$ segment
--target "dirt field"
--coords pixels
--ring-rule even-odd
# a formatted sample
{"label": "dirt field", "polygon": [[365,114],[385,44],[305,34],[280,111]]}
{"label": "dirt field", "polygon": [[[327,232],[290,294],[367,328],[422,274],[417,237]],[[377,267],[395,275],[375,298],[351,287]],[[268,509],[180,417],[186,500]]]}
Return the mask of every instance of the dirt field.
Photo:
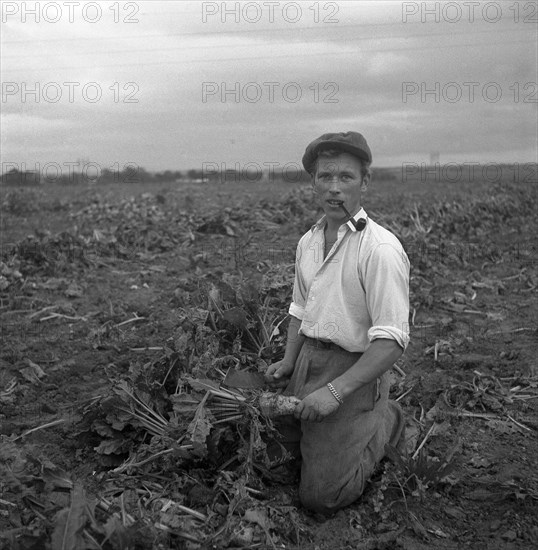
{"label": "dirt field", "polygon": [[538,546],[538,469],[537,264],[538,204],[535,184],[473,182],[452,184],[401,183],[397,180],[374,182],[364,205],[372,218],[396,232],[411,258],[411,344],[393,372],[392,398],[399,400],[408,415],[409,456],[383,461],[362,499],[328,519],[307,513],[298,503],[295,472],[285,467],[267,468],[262,434],[271,428],[250,406],[238,416],[218,417],[198,402],[194,421],[187,399],[207,399],[192,378],[218,381],[229,366],[261,371],[282,355],[296,241],[318,217],[308,190],[283,183],[216,185],[164,185],[2,190],[0,428],[0,540],[3,548],[143,548],[460,549],[530,549]]}

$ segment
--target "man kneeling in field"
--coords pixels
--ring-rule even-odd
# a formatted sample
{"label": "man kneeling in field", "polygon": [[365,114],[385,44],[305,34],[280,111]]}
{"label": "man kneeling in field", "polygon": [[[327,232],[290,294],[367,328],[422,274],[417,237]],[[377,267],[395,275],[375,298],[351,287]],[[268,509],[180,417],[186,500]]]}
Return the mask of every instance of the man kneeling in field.
{"label": "man kneeling in field", "polygon": [[323,513],[330,513],[353,502],[362,494],[366,482],[383,456],[385,443],[401,447],[404,437],[404,417],[398,404],[388,400],[389,386],[388,371],[408,345],[409,283],[409,261],[400,242],[392,233],[369,218],[360,203],[370,180],[371,151],[363,136],[355,132],[325,134],[308,145],[302,160],[305,168],[312,176],[313,192],[325,215],[300,239],[297,250],[293,298],[289,310],[291,317],[284,359],[268,367],[265,379],[275,387],[287,386],[284,393],[301,399],[294,413],[299,430],[285,442],[287,447],[300,444],[301,464],[300,500],[305,507]]}

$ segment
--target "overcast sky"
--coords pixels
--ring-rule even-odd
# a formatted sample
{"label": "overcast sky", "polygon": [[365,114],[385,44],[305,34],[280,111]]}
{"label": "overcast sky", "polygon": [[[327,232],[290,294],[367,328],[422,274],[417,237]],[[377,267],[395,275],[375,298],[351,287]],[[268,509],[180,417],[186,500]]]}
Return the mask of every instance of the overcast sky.
{"label": "overcast sky", "polygon": [[[71,163],[85,158],[107,168],[132,162],[151,170],[199,168],[209,162],[227,165],[299,162],[307,144],[322,133],[355,130],[364,134],[370,144],[375,166],[396,166],[403,162],[427,162],[436,151],[441,162],[537,162],[538,107],[537,42],[538,16],[535,2],[462,2],[428,2],[428,14],[422,8],[423,2],[361,1],[317,2],[187,2],[183,1],[81,2],[77,5],[64,2],[2,2],[2,163],[26,163],[29,170],[38,162]],[[40,21],[29,11],[36,4]]]}

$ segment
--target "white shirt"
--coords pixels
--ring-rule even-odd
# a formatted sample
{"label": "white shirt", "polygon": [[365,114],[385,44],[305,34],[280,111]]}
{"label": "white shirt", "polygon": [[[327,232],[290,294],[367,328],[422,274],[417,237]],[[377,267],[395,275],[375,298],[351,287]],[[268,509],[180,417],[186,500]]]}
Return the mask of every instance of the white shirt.
{"label": "white shirt", "polygon": [[409,260],[399,240],[389,231],[367,217],[366,212],[362,208],[353,218],[367,218],[367,224],[363,231],[358,232],[350,221],[340,226],[335,244],[323,260],[326,220],[324,215],[300,240],[297,248],[293,297],[288,313],[302,321],[299,333],[312,338],[333,342],[350,352],[365,352],[371,341],[377,338],[394,339],[405,350],[409,341]]}

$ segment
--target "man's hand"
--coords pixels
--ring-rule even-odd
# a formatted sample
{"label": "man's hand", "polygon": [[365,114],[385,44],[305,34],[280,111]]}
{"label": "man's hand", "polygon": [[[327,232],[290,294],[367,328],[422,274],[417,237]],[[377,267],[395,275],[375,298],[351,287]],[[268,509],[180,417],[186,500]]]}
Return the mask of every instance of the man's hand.
{"label": "man's hand", "polygon": [[281,360],[269,366],[265,374],[265,379],[269,385],[275,388],[285,387],[289,383],[289,379],[294,369],[294,364],[291,365]]}
{"label": "man's hand", "polygon": [[339,408],[340,404],[332,394],[328,387],[324,386],[305,397],[297,406],[293,415],[298,419],[305,421],[320,422],[326,417],[333,413]]}

